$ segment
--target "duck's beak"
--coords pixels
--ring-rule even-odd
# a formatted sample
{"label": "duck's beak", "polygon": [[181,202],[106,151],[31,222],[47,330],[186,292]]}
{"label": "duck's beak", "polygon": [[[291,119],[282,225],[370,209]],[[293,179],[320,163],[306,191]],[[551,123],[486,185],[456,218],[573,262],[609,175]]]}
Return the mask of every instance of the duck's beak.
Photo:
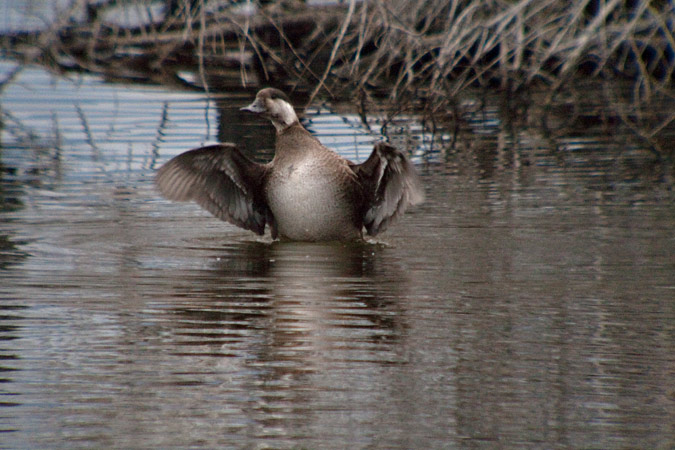
{"label": "duck's beak", "polygon": [[261,101],[257,98],[254,102],[247,106],[239,109],[242,111],[247,111],[255,113],[260,113],[265,112],[265,108]]}

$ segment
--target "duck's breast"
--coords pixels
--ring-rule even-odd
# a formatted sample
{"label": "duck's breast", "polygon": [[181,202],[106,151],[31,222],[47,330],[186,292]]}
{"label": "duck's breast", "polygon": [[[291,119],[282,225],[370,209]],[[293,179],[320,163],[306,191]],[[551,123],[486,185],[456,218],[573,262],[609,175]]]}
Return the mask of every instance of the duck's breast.
{"label": "duck's breast", "polygon": [[294,240],[337,240],[357,238],[361,236],[361,225],[358,212],[360,208],[359,201],[358,186],[355,178],[344,162],[335,160],[326,161],[321,159],[308,157],[303,159],[296,160],[272,171],[266,190],[269,206],[275,218],[280,236]]}

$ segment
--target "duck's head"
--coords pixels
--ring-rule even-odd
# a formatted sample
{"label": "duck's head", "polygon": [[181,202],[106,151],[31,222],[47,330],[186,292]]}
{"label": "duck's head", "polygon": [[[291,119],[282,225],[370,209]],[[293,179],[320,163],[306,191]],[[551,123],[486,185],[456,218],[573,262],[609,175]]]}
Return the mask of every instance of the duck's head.
{"label": "duck's head", "polygon": [[273,88],[266,88],[261,90],[257,93],[255,101],[246,107],[241,108],[242,111],[247,111],[260,114],[265,117],[271,120],[277,131],[280,132],[297,122],[298,118],[287,96],[280,90]]}

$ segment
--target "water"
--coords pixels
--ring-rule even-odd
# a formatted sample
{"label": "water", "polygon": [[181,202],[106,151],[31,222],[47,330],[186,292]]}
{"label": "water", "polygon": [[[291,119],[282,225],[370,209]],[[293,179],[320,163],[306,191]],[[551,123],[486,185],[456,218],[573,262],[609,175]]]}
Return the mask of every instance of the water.
{"label": "water", "polygon": [[[362,244],[275,243],[214,219],[194,205],[169,203],[152,188],[153,171],[169,158],[191,147],[217,141],[233,141],[257,159],[268,159],[273,142],[272,126],[237,111],[255,92],[235,92],[209,101],[201,94],[128,84],[111,84],[92,76],[59,77],[29,66],[5,85],[0,98],[2,121],[0,156],[0,442],[1,448],[670,448],[674,447],[675,217],[672,188],[659,165],[645,172],[638,148],[628,146],[618,159],[614,142],[598,133],[559,137],[555,151],[530,129],[521,129],[517,143],[502,130],[496,107],[468,121],[474,132],[460,138],[456,151],[417,159],[428,199],[380,237]],[[350,158],[363,159],[377,137],[359,127],[352,113],[337,115],[318,105],[309,111],[307,125],[326,143]],[[397,138],[424,150],[428,137],[406,134],[418,125],[409,121]],[[7,60],[0,65],[3,80],[16,66]]]}

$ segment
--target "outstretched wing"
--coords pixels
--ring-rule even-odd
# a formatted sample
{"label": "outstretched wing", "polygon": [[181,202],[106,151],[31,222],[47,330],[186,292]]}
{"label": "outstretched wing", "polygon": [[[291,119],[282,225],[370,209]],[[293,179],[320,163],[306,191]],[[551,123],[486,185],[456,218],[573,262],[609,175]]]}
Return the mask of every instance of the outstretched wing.
{"label": "outstretched wing", "polygon": [[265,201],[263,183],[267,174],[267,166],[252,161],[242,154],[237,147],[231,144],[220,144],[190,150],[171,159],[160,168],[155,179],[156,186],[167,199],[179,201],[194,201],[212,214],[220,219],[262,235],[267,223],[276,234],[274,218]]}
{"label": "outstretched wing", "polygon": [[368,234],[373,236],[383,231],[401,215],[411,205],[422,203],[424,199],[424,191],[414,166],[402,152],[387,143],[380,142],[375,145],[369,158],[361,164],[353,165],[352,169],[356,174],[365,190],[366,210],[364,214],[364,225]]}

